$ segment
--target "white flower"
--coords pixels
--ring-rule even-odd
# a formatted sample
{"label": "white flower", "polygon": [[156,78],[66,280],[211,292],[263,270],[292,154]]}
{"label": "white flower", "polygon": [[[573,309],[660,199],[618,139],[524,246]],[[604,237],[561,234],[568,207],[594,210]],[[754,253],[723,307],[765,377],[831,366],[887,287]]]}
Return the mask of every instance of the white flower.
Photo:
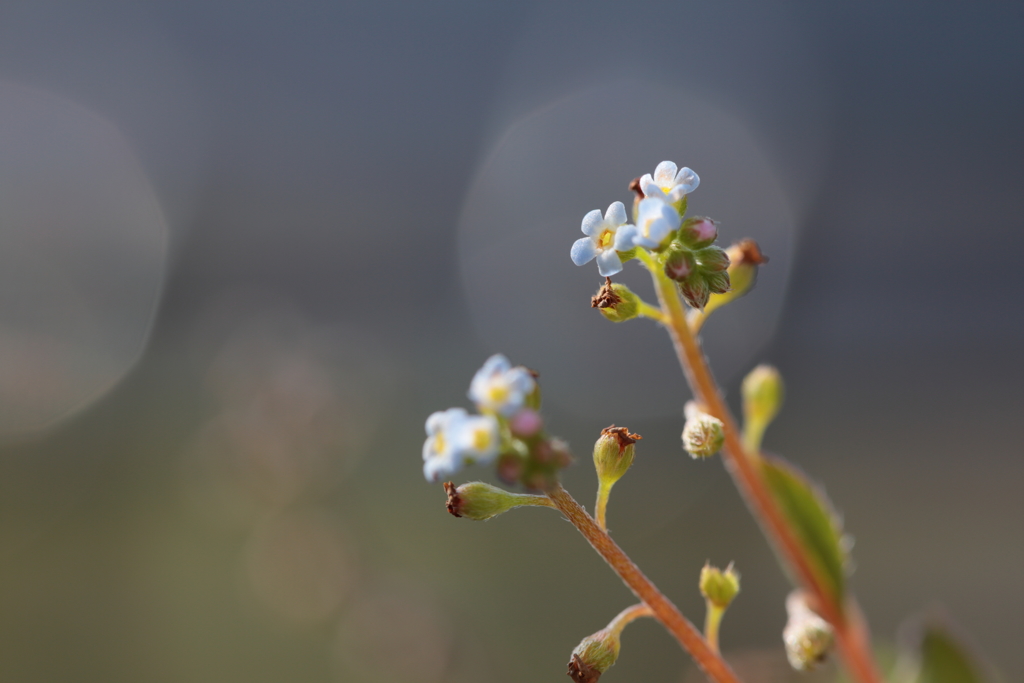
{"label": "white flower", "polygon": [[674,204],[678,202],[687,194],[693,191],[698,187],[700,180],[697,174],[689,168],[685,167],[677,171],[677,165],[670,161],[662,161],[656,168],[654,175],[646,174],[640,179],[640,187],[646,197],[660,199],[670,204]]}
{"label": "white flower", "polygon": [[481,412],[491,412],[510,417],[523,407],[525,400],[535,390],[535,382],[529,371],[522,367],[512,367],[505,355],[497,354],[488,359],[473,378],[468,394],[469,398],[474,401]]}
{"label": "white flower", "polygon": [[581,238],[574,243],[571,250],[571,258],[574,264],[581,266],[596,258],[600,276],[609,276],[619,273],[623,266],[617,252],[630,250],[633,246],[627,232],[620,229],[634,227],[625,225],[627,218],[624,203],[616,201],[609,206],[603,218],[599,210],[595,209],[584,216],[582,223],[582,231],[587,237]]}
{"label": "white flower", "polygon": [[637,222],[636,226],[628,226],[631,230],[623,230],[623,238],[629,237],[635,245],[648,248],[657,248],[671,234],[679,228],[681,219],[677,211],[669,204],[658,198],[649,197],[640,201],[638,208]]}
{"label": "white flower", "polygon": [[492,416],[470,416],[462,408],[451,408],[445,411],[433,413],[426,421],[427,438],[423,446],[424,476],[429,482],[435,482],[443,476],[448,476],[459,470],[466,464],[490,461],[498,454],[500,441],[498,421]]}

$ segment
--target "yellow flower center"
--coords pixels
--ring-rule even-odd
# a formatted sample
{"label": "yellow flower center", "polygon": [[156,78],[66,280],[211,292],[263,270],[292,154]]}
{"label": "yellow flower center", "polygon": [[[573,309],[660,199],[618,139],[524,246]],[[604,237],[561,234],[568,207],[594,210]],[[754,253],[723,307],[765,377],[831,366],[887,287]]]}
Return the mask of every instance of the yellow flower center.
{"label": "yellow flower center", "polygon": [[602,233],[599,239],[599,244],[602,249],[607,249],[612,245],[614,238],[614,232],[606,228]]}
{"label": "yellow flower center", "polygon": [[483,452],[489,448],[491,439],[489,430],[485,428],[480,428],[475,430],[474,430],[472,442],[475,450]]}
{"label": "yellow flower center", "polygon": [[492,403],[497,404],[502,404],[508,399],[509,393],[508,387],[501,383],[497,384],[492,384],[488,390],[488,395]]}
{"label": "yellow flower center", "polygon": [[446,443],[443,432],[439,432],[434,438],[433,451],[438,454],[443,453],[446,449]]}

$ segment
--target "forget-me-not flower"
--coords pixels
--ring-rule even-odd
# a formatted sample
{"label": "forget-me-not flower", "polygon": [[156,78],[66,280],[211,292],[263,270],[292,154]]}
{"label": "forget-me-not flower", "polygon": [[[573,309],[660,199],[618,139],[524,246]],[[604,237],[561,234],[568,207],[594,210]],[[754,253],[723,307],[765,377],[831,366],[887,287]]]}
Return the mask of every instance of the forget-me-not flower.
{"label": "forget-me-not flower", "polygon": [[646,174],[640,178],[640,187],[646,197],[660,199],[670,204],[674,204],[679,201],[687,194],[693,191],[698,187],[700,180],[698,175],[687,167],[677,170],[676,163],[669,161],[663,161],[657,165],[654,175]]}
{"label": "forget-me-not flower", "polygon": [[523,407],[526,399],[535,389],[536,384],[528,369],[521,367],[512,367],[508,359],[503,354],[496,354],[488,359],[472,379],[468,395],[470,399],[474,401],[481,412],[490,412],[510,417]]}
{"label": "forget-me-not flower", "polygon": [[634,227],[626,224],[627,217],[625,208],[622,202],[616,201],[609,206],[603,217],[598,209],[591,211],[584,216],[582,223],[582,232],[587,236],[576,241],[571,248],[571,259],[578,267],[596,258],[600,276],[609,276],[619,273],[623,267],[618,252],[630,250],[633,246],[629,231],[622,229]]}
{"label": "forget-me-not flower", "polygon": [[496,419],[489,415],[468,415],[463,408],[452,408],[434,413],[426,420],[427,438],[423,446],[424,476],[429,482],[435,482],[443,476],[448,476],[459,470],[466,464],[491,461],[497,454],[500,446],[499,426]]}
{"label": "forget-me-not flower", "polygon": [[638,208],[637,221],[636,226],[629,226],[630,230],[625,231],[624,239],[628,236],[637,247],[656,248],[671,234],[679,228],[681,221],[679,214],[671,205],[658,198],[649,197],[640,201]]}

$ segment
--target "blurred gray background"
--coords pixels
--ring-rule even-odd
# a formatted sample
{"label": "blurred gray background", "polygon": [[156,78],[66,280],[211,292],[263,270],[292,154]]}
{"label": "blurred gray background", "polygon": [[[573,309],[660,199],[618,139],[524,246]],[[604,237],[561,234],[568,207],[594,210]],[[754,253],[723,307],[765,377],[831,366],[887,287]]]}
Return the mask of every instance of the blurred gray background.
{"label": "blurred gray background", "polygon": [[[498,350],[541,372],[548,424],[579,456],[564,483],[586,505],[596,488],[588,452],[601,427],[616,422],[644,435],[636,465],[612,495],[608,522],[617,540],[695,622],[704,618],[695,580],[704,561],[738,563],[744,589],[722,627],[725,654],[753,680],[789,680],[780,658],[786,581],[718,461],[696,463],[678,447],[686,391],[663,332],[643,321],[613,327],[587,307],[600,281],[593,265],[576,269],[567,258],[584,213],[630,197],[625,184],[669,158],[702,174],[690,211],[720,218],[725,242],[753,234],[772,258],[754,293],[708,322],[705,347],[729,396],[752,365],[772,361],[786,376],[789,401],[765,442],[823,482],[856,541],[853,586],[884,649],[908,615],[940,605],[1009,681],[1024,675],[1024,392],[1024,276],[1024,4],[1007,2],[667,3],[529,2],[63,2],[6,0],[0,5],[0,678],[4,681],[346,681],[375,683],[561,680],[571,649],[632,599],[574,531],[548,510],[524,510],[481,525],[446,515],[441,490],[421,480],[423,421],[430,412],[461,404],[475,368]],[[688,659],[654,623],[631,626],[610,680],[691,681]],[[622,278],[649,295],[632,263]]]}

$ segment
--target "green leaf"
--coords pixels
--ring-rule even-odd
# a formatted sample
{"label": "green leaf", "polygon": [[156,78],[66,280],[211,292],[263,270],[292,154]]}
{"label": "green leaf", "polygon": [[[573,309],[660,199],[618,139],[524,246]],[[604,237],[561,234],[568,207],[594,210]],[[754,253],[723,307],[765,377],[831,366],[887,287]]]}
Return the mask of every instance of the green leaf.
{"label": "green leaf", "polygon": [[984,683],[990,680],[977,660],[966,645],[944,619],[930,618],[920,625],[917,636],[918,664],[915,677],[909,678],[915,683]]}
{"label": "green leaf", "polygon": [[822,586],[831,596],[836,607],[842,610],[845,586],[847,557],[845,552],[841,525],[825,494],[793,465],[780,458],[766,456],[762,462],[762,474],[779,507],[794,531]]}

